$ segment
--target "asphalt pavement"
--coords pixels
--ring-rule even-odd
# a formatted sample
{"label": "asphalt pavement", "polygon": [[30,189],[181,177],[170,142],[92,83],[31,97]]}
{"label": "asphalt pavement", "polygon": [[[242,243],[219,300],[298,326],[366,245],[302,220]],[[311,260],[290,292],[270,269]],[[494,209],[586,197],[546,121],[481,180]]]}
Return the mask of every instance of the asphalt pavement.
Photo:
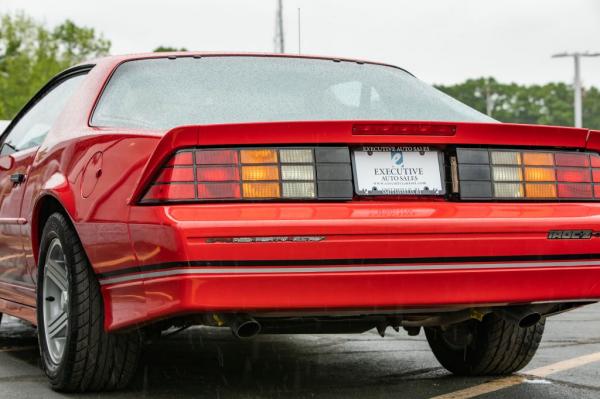
{"label": "asphalt pavement", "polygon": [[64,395],[51,391],[39,367],[39,358],[34,329],[11,318],[5,318],[0,329],[0,398],[44,398],[124,398],[347,398],[430,398],[442,395],[443,399],[488,398],[600,398],[600,305],[593,305],[549,319],[542,345],[532,363],[519,375],[508,378],[461,378],[453,376],[439,366],[429,349],[423,334],[412,338],[403,332],[397,333],[390,329],[383,339],[374,330],[360,335],[265,335],[249,341],[238,341],[225,329],[195,328],[146,346],[139,372],[131,388],[122,392],[106,394]]}

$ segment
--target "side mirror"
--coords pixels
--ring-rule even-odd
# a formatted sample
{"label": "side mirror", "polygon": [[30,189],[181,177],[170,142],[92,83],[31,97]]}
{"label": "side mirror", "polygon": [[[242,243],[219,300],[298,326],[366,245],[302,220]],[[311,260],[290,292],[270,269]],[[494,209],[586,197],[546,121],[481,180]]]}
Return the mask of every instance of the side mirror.
{"label": "side mirror", "polygon": [[12,169],[13,166],[15,161],[14,157],[10,155],[5,155],[0,157],[0,170],[8,171],[8,170]]}

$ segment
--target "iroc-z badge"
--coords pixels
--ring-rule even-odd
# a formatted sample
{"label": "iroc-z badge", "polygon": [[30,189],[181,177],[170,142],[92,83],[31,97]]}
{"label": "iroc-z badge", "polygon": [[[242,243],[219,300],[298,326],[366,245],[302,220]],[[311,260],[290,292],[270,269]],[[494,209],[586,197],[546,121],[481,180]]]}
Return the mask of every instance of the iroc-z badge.
{"label": "iroc-z badge", "polygon": [[598,234],[593,232],[592,230],[552,230],[548,232],[548,239],[590,239]]}

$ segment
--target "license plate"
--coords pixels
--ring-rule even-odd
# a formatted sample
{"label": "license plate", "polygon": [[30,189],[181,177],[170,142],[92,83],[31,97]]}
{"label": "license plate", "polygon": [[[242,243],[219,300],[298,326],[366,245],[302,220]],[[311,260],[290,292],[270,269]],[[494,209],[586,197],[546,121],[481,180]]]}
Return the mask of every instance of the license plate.
{"label": "license plate", "polygon": [[443,175],[443,154],[428,147],[364,147],[353,152],[355,186],[357,195],[443,195],[445,191]]}

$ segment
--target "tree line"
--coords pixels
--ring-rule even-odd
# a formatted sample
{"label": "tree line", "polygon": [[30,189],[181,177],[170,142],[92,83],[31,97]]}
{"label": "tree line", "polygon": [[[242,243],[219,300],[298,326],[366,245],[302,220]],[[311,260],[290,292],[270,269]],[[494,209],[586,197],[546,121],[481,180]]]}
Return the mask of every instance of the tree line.
{"label": "tree line", "polygon": [[[464,103],[503,122],[568,126],[574,126],[573,92],[572,86],[564,83],[549,83],[542,85],[522,85],[514,83],[500,83],[493,78],[470,79],[462,83],[451,85],[438,85],[437,88]],[[583,99],[583,127],[600,130],[600,90],[595,87],[584,88]]]}
{"label": "tree line", "polygon": [[25,103],[52,77],[69,66],[82,62],[88,59],[108,54],[111,45],[110,41],[105,39],[91,28],[77,26],[74,22],[68,20],[57,26],[49,28],[22,13],[0,15],[0,119],[12,119]]}
{"label": "tree line", "polygon": [[[0,15],[0,119],[11,119],[37,90],[53,76],[68,67],[92,58],[108,55],[112,43],[92,28],[79,26],[69,19],[56,27],[49,27],[21,13]],[[501,83],[490,77],[467,80],[462,83],[451,85],[436,85],[437,88],[464,103],[503,122],[573,126],[573,92],[571,86],[564,83],[550,83],[543,85],[522,85],[514,83]],[[593,87],[584,89],[583,108],[583,123],[585,127],[600,130],[600,89]],[[160,46],[153,51],[182,51],[186,49]]]}

